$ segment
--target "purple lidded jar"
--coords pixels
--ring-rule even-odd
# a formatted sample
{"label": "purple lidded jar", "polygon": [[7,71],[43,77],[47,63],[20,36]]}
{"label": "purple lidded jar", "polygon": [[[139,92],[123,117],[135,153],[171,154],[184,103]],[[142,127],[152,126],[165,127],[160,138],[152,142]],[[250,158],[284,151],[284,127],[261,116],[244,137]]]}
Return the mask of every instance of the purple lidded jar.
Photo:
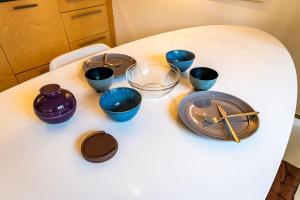
{"label": "purple lidded jar", "polygon": [[56,124],[64,122],[71,118],[75,112],[76,108],[76,100],[73,94],[65,89],[61,89],[59,85],[57,84],[49,84],[44,86],[40,89],[40,93],[35,99],[33,105],[34,110],[36,115],[43,121],[47,123],[54,124]]}

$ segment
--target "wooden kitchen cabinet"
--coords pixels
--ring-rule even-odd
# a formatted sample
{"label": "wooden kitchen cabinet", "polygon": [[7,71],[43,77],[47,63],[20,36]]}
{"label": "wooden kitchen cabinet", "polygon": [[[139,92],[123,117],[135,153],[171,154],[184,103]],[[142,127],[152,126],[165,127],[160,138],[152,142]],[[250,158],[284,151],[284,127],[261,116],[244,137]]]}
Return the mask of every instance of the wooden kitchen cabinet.
{"label": "wooden kitchen cabinet", "polygon": [[112,47],[116,45],[115,38],[112,5],[112,0],[18,0],[16,1],[0,2],[0,91],[40,75],[47,72],[50,61],[56,57],[69,51],[97,43],[104,43]]}
{"label": "wooden kitchen cabinet", "polygon": [[62,13],[63,12],[69,11],[76,10],[84,8],[92,7],[105,4],[106,3],[105,0],[58,0],[59,9]]}
{"label": "wooden kitchen cabinet", "polygon": [[43,74],[49,71],[49,65],[47,64],[36,68],[34,68],[33,69],[20,73],[16,74],[16,77],[19,83],[25,82],[26,81],[35,77]]}
{"label": "wooden kitchen cabinet", "polygon": [[89,8],[68,12],[62,14],[62,17],[67,35],[70,42],[72,42],[78,40],[101,33],[102,33],[109,30],[106,6],[99,6],[95,7]]}
{"label": "wooden kitchen cabinet", "polygon": [[82,48],[82,47],[94,44],[101,43],[107,44],[108,46],[112,46],[111,40],[110,37],[110,33],[108,32],[104,32],[106,33],[99,34],[86,38],[77,41],[71,42],[70,41],[70,46],[71,50],[76,50],[74,49]]}
{"label": "wooden kitchen cabinet", "polygon": [[19,73],[48,63],[52,59],[70,50],[69,47],[60,16],[57,3],[55,0],[23,0],[21,1],[13,1],[0,4],[0,42],[12,68],[15,73]]}
{"label": "wooden kitchen cabinet", "polygon": [[10,67],[8,62],[2,50],[1,45],[0,48],[0,91],[2,91],[17,84],[17,81],[15,76],[11,68]]}
{"label": "wooden kitchen cabinet", "polygon": [[96,43],[104,43],[112,47],[116,45],[115,40],[115,36],[112,7],[112,0],[58,0],[63,21],[65,29],[71,50]]}

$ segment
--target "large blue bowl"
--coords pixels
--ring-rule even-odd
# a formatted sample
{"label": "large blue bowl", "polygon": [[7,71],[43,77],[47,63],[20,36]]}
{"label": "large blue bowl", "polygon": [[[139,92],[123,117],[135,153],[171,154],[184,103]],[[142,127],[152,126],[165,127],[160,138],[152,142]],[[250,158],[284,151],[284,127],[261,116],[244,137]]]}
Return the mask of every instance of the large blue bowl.
{"label": "large blue bowl", "polygon": [[140,107],[142,99],[142,97],[140,93],[133,89],[124,87],[119,87],[121,88],[116,88],[106,91],[100,98],[100,106],[106,114],[107,116],[116,121],[120,122],[124,122],[129,120],[133,118],[137,113]]}
{"label": "large blue bowl", "polygon": [[185,72],[193,63],[195,58],[195,54],[189,51],[185,50],[173,50],[166,53],[166,58],[167,62],[172,66],[170,67],[175,67],[179,69],[181,72]]}

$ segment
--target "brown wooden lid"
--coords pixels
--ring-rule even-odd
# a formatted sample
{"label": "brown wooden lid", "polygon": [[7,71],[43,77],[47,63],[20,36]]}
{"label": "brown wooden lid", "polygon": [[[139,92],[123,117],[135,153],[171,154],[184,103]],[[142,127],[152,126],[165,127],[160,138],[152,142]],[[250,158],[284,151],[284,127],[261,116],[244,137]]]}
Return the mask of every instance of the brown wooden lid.
{"label": "brown wooden lid", "polygon": [[117,151],[118,147],[118,143],[114,137],[102,131],[101,131],[90,134],[84,140],[81,145],[81,151],[83,156],[87,161],[95,163],[99,163],[104,162],[108,160],[114,156]]}

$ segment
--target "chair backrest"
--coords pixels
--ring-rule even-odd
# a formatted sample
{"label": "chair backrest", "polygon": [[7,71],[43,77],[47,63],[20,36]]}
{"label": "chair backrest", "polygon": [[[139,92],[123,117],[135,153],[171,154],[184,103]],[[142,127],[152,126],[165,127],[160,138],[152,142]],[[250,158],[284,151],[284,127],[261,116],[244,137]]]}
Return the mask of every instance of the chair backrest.
{"label": "chair backrest", "polygon": [[111,48],[110,47],[104,44],[100,43],[98,44],[96,44],[84,47],[67,53],[59,56],[55,58],[50,62],[49,71],[51,71],[70,63],[75,61],[86,57],[103,51],[104,51]]}

